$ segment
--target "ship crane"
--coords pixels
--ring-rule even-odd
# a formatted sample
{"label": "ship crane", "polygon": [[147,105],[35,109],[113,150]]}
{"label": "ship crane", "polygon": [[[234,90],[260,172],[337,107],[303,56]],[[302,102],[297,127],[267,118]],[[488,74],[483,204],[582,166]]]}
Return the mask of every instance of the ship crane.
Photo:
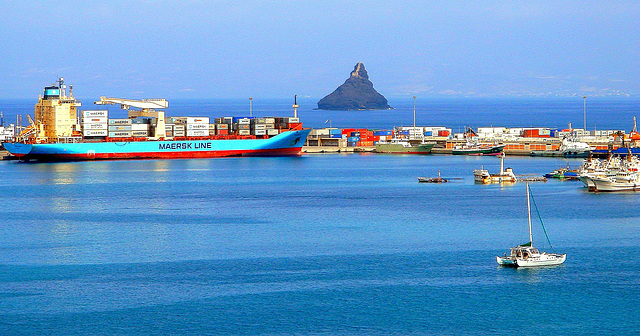
{"label": "ship crane", "polygon": [[[162,138],[166,137],[164,115],[164,111],[156,111],[156,109],[163,109],[168,108],[168,101],[165,99],[144,99],[140,100],[117,98],[110,98],[102,96],[99,101],[93,103],[97,105],[111,105],[120,104],[121,108],[128,111],[128,118],[145,117],[156,117],[155,133],[154,138]],[[133,110],[130,108],[135,108],[138,110]]]}
{"label": "ship crane", "polygon": [[[156,117],[155,113],[157,113],[154,109],[163,109],[168,108],[168,101],[164,99],[144,99],[140,100],[117,98],[100,97],[100,100],[95,102],[96,105],[111,105],[120,104],[121,108],[129,111],[129,118],[138,117]],[[135,108],[140,110],[130,110],[130,108]]]}

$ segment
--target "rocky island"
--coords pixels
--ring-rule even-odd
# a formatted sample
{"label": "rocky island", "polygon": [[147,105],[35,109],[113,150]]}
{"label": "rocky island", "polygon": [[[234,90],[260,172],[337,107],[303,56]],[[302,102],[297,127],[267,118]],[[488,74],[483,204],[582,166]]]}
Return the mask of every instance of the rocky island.
{"label": "rocky island", "polygon": [[318,109],[325,110],[362,110],[385,109],[390,109],[387,99],[375,90],[372,83],[369,79],[368,75],[363,63],[357,63],[347,80],[333,92],[322,99],[318,102]]}

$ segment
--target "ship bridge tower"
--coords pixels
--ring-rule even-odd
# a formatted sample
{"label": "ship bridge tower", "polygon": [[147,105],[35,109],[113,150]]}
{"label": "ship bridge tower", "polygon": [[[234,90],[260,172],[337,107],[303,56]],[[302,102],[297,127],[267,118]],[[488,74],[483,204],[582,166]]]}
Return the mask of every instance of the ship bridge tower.
{"label": "ship bridge tower", "polygon": [[60,77],[57,83],[44,88],[44,93],[40,96],[37,104],[35,105],[34,120],[35,133],[36,141],[54,142],[63,140],[65,138],[70,139],[76,136],[74,133],[78,128],[77,109],[82,103],[73,97],[73,86],[69,86],[69,95],[67,96],[64,78]]}

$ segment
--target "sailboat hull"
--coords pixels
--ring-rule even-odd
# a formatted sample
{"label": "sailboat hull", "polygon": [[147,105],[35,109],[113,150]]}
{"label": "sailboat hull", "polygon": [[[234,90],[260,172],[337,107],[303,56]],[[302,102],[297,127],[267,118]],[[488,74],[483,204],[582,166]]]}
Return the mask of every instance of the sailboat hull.
{"label": "sailboat hull", "polygon": [[517,267],[529,267],[550,266],[559,265],[565,262],[566,258],[566,254],[559,255],[557,254],[549,254],[543,253],[537,256],[533,256],[526,259],[517,258],[516,261]]}

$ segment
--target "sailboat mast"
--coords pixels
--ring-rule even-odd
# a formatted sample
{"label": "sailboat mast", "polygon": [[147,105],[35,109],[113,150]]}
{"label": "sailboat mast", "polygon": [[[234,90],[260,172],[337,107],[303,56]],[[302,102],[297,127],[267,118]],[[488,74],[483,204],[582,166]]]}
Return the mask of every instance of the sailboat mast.
{"label": "sailboat mast", "polygon": [[530,202],[530,196],[529,185],[527,182],[526,184],[527,202],[528,218],[529,234],[530,246],[533,246],[532,241],[532,230]]}

